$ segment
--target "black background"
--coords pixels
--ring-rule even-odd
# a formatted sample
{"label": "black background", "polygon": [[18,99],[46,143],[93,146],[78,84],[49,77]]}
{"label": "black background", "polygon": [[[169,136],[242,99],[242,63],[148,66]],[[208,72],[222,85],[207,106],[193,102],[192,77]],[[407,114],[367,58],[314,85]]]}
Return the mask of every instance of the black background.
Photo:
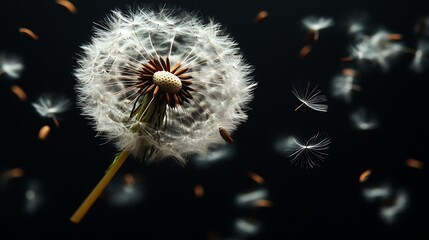
{"label": "black background", "polygon": [[[184,167],[167,160],[150,166],[133,159],[128,160],[117,175],[116,181],[127,172],[137,176],[144,189],[143,197],[136,205],[119,207],[109,205],[106,197],[99,199],[79,225],[71,223],[69,218],[101,177],[113,158],[114,148],[96,137],[94,131],[75,106],[61,116],[60,127],[54,127],[52,120],[40,117],[30,104],[43,92],[63,93],[75,102],[73,70],[81,45],[89,40],[93,25],[113,9],[146,4],[150,1],[73,1],[78,11],[74,15],[53,1],[34,1],[16,0],[0,2],[0,17],[1,27],[0,50],[17,54],[22,57],[25,68],[19,80],[12,80],[0,75],[0,100],[2,136],[0,169],[3,173],[10,169],[21,168],[25,172],[22,177],[2,182],[0,186],[0,239],[278,239],[310,239],[319,238],[342,239],[373,237],[387,239],[429,239],[428,200],[427,193],[428,173],[427,166],[420,169],[409,168],[404,162],[412,157],[427,165],[429,141],[427,83],[429,79],[428,70],[417,74],[408,68],[413,56],[403,54],[386,73],[375,66],[360,69],[359,83],[364,91],[353,95],[351,104],[341,101],[329,95],[332,78],[344,68],[357,66],[339,61],[347,55],[352,40],[346,31],[348,20],[363,17],[369,30],[380,28],[403,35],[403,45],[414,48],[418,38],[414,29],[420,17],[429,15],[429,2],[416,0],[396,2],[386,1],[277,1],[151,1],[154,5],[164,4],[202,13],[219,21],[239,44],[247,61],[255,67],[254,76],[258,84],[247,122],[241,125],[233,135],[235,152],[229,159],[201,168],[192,161]],[[319,131],[328,132],[332,140],[328,158],[317,168],[305,170],[290,164],[289,159],[275,149],[276,143],[286,136],[293,135],[305,138]],[[378,214],[383,202],[369,202],[362,195],[363,188],[387,182],[395,189],[405,189],[409,197],[408,205],[404,213],[391,225],[383,221]],[[299,103],[290,90],[297,80],[308,80],[319,85],[328,98],[329,112],[323,113],[305,109],[293,112]],[[268,191],[272,207],[247,209],[237,207],[233,200],[236,194],[260,187],[247,176],[251,171],[265,178],[264,186]],[[332,17],[336,24],[320,31],[320,38],[307,58],[299,59],[298,52],[305,43],[306,30],[300,21],[309,15]],[[353,128],[349,115],[359,106],[367,107],[376,113],[380,123],[378,128],[364,131]],[[243,236],[234,231],[233,223],[236,218],[247,218],[262,224],[260,233]],[[25,211],[25,190],[30,182],[39,184],[38,195],[42,200],[35,211]],[[28,96],[28,101],[20,101],[9,89],[14,84],[20,86]],[[45,124],[53,128],[45,141],[37,139],[38,130]],[[37,41],[18,32],[19,27],[28,27],[40,37]],[[261,23],[253,19],[260,10],[266,10],[270,15]],[[198,184],[204,186],[205,196],[196,198],[192,189]],[[373,169],[367,182],[359,183],[359,175],[367,169]]]}

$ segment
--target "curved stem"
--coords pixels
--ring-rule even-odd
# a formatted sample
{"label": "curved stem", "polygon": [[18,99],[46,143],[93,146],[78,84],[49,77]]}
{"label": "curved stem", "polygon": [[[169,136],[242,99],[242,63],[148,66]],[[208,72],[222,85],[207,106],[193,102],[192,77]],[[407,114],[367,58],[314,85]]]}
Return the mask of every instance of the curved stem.
{"label": "curved stem", "polygon": [[75,212],[70,219],[73,223],[79,223],[91,207],[95,201],[100,195],[105,188],[113,177],[117,172],[128,157],[130,153],[127,151],[122,151],[114,160],[108,169],[103,177],[91,192],[80,206]]}

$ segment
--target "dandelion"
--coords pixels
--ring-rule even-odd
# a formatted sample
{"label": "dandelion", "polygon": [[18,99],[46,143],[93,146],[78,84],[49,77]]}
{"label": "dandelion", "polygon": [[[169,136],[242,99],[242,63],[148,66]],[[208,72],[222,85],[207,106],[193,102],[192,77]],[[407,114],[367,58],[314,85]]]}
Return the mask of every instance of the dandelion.
{"label": "dandelion", "polygon": [[304,105],[305,105],[314,110],[323,112],[327,112],[328,107],[327,104],[322,104],[327,101],[327,99],[318,88],[317,86],[313,87],[310,86],[310,82],[307,81],[299,86],[293,86],[292,91],[292,92],[297,98],[301,103],[300,105],[295,108],[295,112],[296,111]]}
{"label": "dandelion", "polygon": [[99,136],[115,144],[118,154],[105,175],[71,218],[72,222],[79,222],[83,216],[124,162],[130,155],[148,162],[168,158],[176,159],[178,163],[185,164],[188,156],[196,154],[207,156],[213,148],[232,141],[231,134],[247,117],[248,103],[253,99],[253,91],[256,85],[251,76],[253,68],[245,62],[237,43],[213,20],[206,21],[196,14],[164,8],[157,10],[139,8],[126,13],[115,9],[101,26],[97,28],[91,42],[82,47],[83,53],[80,58],[75,73],[78,82],[76,86],[78,105],[83,113],[92,123]]}
{"label": "dandelion", "polygon": [[330,27],[334,24],[334,22],[332,18],[324,17],[315,17],[311,16],[313,17],[307,17],[302,20],[303,25],[308,29],[308,32],[309,36],[312,36],[313,40],[316,41],[319,39],[319,33],[321,29],[324,29]]}
{"label": "dandelion", "polygon": [[54,119],[53,120],[56,126],[59,126],[58,114],[62,113],[70,109],[71,105],[71,101],[63,95],[59,94],[47,93],[39,97],[36,101],[32,103],[32,105],[39,114],[43,117]]}
{"label": "dandelion", "polygon": [[330,137],[326,134],[318,133],[312,137],[305,143],[294,137],[290,137],[285,143],[284,147],[284,151],[287,153],[287,157],[291,157],[291,163],[294,165],[299,165],[303,168],[312,168],[319,165],[319,161],[324,161],[328,155],[327,151],[331,142]]}
{"label": "dandelion", "polygon": [[0,75],[6,74],[9,77],[13,79],[18,79],[21,75],[24,65],[21,58],[17,55],[13,54],[7,54],[3,53],[1,54],[0,55]]}

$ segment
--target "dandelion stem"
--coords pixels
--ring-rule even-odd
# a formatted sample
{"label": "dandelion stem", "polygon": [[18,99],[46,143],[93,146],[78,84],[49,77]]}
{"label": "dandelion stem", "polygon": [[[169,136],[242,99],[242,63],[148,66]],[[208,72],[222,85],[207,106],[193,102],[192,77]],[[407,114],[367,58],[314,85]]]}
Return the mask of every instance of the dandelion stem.
{"label": "dandelion stem", "polygon": [[103,177],[91,192],[80,206],[72,216],[70,220],[75,223],[79,223],[96,200],[100,195],[105,188],[113,177],[117,172],[128,157],[129,155],[129,151],[122,151],[115,159],[108,169]]}

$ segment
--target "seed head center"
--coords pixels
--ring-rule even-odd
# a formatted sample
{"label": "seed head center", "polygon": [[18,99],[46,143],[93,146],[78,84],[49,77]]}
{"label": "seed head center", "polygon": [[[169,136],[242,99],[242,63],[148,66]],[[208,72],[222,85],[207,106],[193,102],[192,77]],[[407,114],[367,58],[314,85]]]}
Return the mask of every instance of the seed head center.
{"label": "seed head center", "polygon": [[158,71],[154,73],[152,78],[153,82],[154,83],[159,86],[160,90],[161,90],[168,93],[178,93],[182,87],[182,83],[179,77],[178,77],[172,73],[165,71]]}

